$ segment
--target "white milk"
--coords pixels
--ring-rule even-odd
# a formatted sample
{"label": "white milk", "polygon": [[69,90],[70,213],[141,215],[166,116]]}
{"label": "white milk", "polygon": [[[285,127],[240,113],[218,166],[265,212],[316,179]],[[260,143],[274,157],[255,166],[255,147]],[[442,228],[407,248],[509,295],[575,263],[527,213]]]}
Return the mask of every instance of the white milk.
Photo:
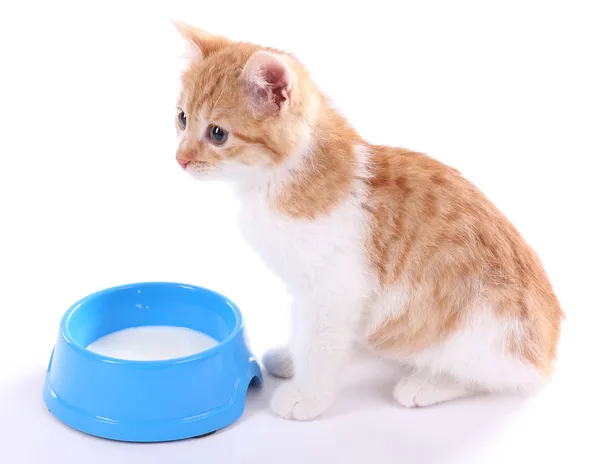
{"label": "white milk", "polygon": [[168,326],[142,326],[121,330],[107,335],[91,343],[86,349],[102,355],[126,360],[149,361],[173,359],[190,355],[212,348],[218,344],[216,340],[205,334],[188,328]]}

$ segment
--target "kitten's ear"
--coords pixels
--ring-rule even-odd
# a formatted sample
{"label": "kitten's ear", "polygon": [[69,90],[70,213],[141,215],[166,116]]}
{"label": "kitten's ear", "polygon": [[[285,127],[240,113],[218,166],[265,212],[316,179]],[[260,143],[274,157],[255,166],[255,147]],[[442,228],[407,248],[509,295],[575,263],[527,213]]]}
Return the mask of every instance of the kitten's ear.
{"label": "kitten's ear", "polygon": [[213,34],[179,21],[171,20],[177,29],[186,40],[189,45],[189,57],[195,59],[202,59],[222,48],[232,44],[230,40],[224,37]]}
{"label": "kitten's ear", "polygon": [[290,103],[293,76],[292,71],[280,56],[266,51],[258,51],[253,54],[247,62],[242,72],[241,77],[244,81],[244,87],[247,99],[251,106],[260,113],[273,115],[279,113],[284,107]]}

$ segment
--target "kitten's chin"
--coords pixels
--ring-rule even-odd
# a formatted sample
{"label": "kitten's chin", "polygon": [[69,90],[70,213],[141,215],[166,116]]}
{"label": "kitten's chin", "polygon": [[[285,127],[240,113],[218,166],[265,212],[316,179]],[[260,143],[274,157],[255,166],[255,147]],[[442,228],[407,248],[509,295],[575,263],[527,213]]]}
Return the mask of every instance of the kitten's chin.
{"label": "kitten's chin", "polygon": [[214,180],[217,176],[217,172],[215,168],[203,168],[199,169],[186,169],[186,171],[193,179],[202,181],[209,180]]}
{"label": "kitten's chin", "polygon": [[269,172],[265,166],[254,166],[233,162],[225,162],[217,166],[204,164],[200,165],[189,166],[185,171],[193,178],[200,181],[223,181],[227,182],[245,184],[258,181],[263,180],[263,176]]}

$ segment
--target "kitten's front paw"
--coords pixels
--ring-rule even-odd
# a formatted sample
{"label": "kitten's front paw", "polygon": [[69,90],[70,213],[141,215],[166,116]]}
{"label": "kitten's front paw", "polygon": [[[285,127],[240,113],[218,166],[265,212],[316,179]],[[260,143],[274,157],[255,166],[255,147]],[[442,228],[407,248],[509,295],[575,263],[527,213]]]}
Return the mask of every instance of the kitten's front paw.
{"label": "kitten's front paw", "polygon": [[438,385],[430,383],[426,380],[420,378],[415,376],[399,381],[394,390],[394,396],[401,405],[408,408],[424,407],[466,396],[473,393],[467,390],[463,387],[458,385]]}
{"label": "kitten's front paw", "polygon": [[270,374],[276,377],[287,379],[292,378],[294,374],[294,367],[292,355],[288,348],[284,346],[278,347],[268,350],[264,355],[262,360],[265,367]]}
{"label": "kitten's front paw", "polygon": [[332,403],[333,395],[329,394],[311,395],[306,395],[297,385],[292,382],[288,382],[281,385],[275,392],[270,404],[271,409],[279,416],[286,419],[307,420],[313,419],[322,414]]}

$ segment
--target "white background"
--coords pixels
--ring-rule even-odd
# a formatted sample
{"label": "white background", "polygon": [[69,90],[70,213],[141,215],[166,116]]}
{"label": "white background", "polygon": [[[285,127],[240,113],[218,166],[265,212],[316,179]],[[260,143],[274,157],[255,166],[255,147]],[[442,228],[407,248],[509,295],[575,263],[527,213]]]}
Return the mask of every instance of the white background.
{"label": "white background", "polygon": [[[39,2],[2,2],[0,9],[0,360],[0,463],[187,463],[322,462],[477,463],[598,462],[598,327],[600,323],[598,222],[600,134],[599,14],[590,2],[365,2],[361,4],[300,1],[206,1],[176,2]],[[397,374],[391,366],[354,366],[334,408],[322,419],[309,423],[289,423],[273,417],[266,407],[274,380],[249,398],[247,411],[239,423],[209,438],[157,445],[122,444],[84,436],[60,424],[45,410],[41,397],[44,374],[62,313],[78,298],[104,287],[135,281],[172,280],[207,286],[227,294],[243,308],[255,354],[286,339],[288,299],[279,283],[241,239],[234,222],[237,205],[226,186],[194,183],[175,164],[174,105],[178,82],[180,42],[168,18],[182,19],[223,35],[291,50],[307,65],[322,88],[369,141],[403,146],[423,151],[463,171],[501,208],[540,254],[567,314],[555,381],[536,399],[477,398],[420,410],[406,410],[392,403],[391,390]]]}

